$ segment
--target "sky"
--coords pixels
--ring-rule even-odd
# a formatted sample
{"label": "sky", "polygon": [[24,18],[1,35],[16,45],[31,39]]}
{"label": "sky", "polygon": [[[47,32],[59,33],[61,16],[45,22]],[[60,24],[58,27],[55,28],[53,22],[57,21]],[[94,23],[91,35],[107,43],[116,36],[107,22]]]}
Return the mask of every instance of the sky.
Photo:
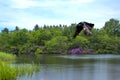
{"label": "sky", "polygon": [[104,26],[105,22],[112,18],[119,20],[120,20],[120,4],[119,6],[120,0],[0,0],[0,29],[7,28],[11,29],[15,29],[15,26],[17,26],[22,29],[23,28],[25,28],[29,30],[32,30],[37,23],[39,26],[48,25],[60,25],[58,24],[66,25],[70,25],[73,23],[78,23],[82,21],[86,21],[95,24],[94,28],[101,28]]}

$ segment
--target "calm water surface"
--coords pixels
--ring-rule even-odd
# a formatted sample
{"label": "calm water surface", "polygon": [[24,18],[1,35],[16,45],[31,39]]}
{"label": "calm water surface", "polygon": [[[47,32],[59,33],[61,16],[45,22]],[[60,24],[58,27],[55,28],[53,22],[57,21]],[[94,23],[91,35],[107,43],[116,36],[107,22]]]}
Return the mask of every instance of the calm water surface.
{"label": "calm water surface", "polygon": [[35,74],[31,77],[25,76],[18,78],[18,80],[120,80],[120,55],[78,55],[68,55],[60,56],[62,55],[59,55],[55,56],[45,56],[41,57],[40,61],[41,65],[40,67],[41,71],[37,73],[33,73]]}

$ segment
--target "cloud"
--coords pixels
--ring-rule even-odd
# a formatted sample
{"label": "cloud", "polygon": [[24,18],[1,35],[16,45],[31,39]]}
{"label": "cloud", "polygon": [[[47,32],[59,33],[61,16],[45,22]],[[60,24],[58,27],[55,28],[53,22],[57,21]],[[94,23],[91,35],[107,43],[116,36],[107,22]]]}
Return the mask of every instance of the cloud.
{"label": "cloud", "polygon": [[[62,24],[69,25],[72,23],[78,23],[81,21],[87,21],[93,23],[95,23],[95,28],[98,28],[103,27],[104,23],[111,18],[119,18],[120,20],[119,13],[120,15],[120,10],[118,9],[119,8],[118,5],[116,9],[116,5],[118,4],[113,5],[115,3],[112,2],[111,4],[112,6],[106,6],[105,2],[100,0],[8,0],[7,2],[0,0],[1,5],[0,6],[1,7],[0,14],[0,25],[7,26],[11,26],[13,27],[18,26],[22,28],[33,29],[33,28],[35,24],[39,24],[41,26],[45,25],[43,24],[50,25],[57,25]],[[108,3],[110,4],[110,2]]]}
{"label": "cloud", "polygon": [[87,3],[93,2],[95,0],[71,0],[66,3],[74,4]]}
{"label": "cloud", "polygon": [[58,6],[65,5],[72,5],[84,3],[88,3],[94,1],[92,0],[54,0],[56,1],[52,0],[40,0],[42,1],[36,0],[11,0],[11,6],[12,8],[16,8],[23,9],[33,7],[54,7],[60,5]]}
{"label": "cloud", "polygon": [[38,5],[39,4],[35,1],[31,0],[11,0],[11,7],[14,8],[18,8],[22,9],[27,8]]}

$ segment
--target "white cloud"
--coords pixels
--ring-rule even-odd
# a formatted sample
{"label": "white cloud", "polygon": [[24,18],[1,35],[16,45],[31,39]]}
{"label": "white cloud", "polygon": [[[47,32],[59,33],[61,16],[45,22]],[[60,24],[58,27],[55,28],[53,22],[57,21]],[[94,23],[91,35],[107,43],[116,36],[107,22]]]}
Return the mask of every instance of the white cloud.
{"label": "white cloud", "polygon": [[46,18],[37,18],[30,16],[32,17],[24,16],[25,17],[19,16],[21,17],[17,17],[16,19],[6,22],[0,22],[0,25],[5,26],[9,26],[9,28],[11,28],[17,26],[21,28],[25,28],[29,30],[32,30],[37,23],[39,26],[48,25],[59,25],[60,24],[65,25],[69,25],[73,22],[71,20],[71,22],[68,20],[52,19]]}
{"label": "white cloud", "polygon": [[11,0],[11,7],[16,8],[22,8],[20,9],[28,8],[39,4],[35,1],[31,0]]}
{"label": "white cloud", "polygon": [[[104,8],[102,5],[98,5],[96,4],[95,0],[8,0],[13,2],[9,2],[9,6],[5,8],[6,9],[1,8],[0,13],[0,17],[4,18],[0,20],[5,20],[2,22],[0,22],[0,25],[5,24],[7,27],[7,25],[12,26],[18,26],[22,28],[33,29],[33,28],[35,24],[39,24],[41,26],[45,24],[48,25],[57,25],[61,24],[70,25],[72,23],[79,23],[81,21],[87,21],[93,23],[95,23],[95,28],[99,28],[104,26],[105,21],[110,20],[108,19],[116,17],[120,18],[119,16],[120,12],[118,9],[112,9],[112,7],[104,5]],[[6,20],[8,22],[3,22]],[[94,5],[95,3],[96,5]],[[27,9],[28,8],[30,9]],[[4,12],[6,13],[3,13]]]}
{"label": "white cloud", "polygon": [[34,0],[11,0],[11,7],[16,8],[22,9],[26,8],[35,7],[52,7],[64,5],[73,5],[82,3],[86,3],[93,2],[93,0],[54,0],[56,1],[52,0],[40,0],[42,1]]}
{"label": "white cloud", "polygon": [[95,1],[93,0],[72,0],[69,2],[68,0],[68,3],[74,4],[87,3]]}

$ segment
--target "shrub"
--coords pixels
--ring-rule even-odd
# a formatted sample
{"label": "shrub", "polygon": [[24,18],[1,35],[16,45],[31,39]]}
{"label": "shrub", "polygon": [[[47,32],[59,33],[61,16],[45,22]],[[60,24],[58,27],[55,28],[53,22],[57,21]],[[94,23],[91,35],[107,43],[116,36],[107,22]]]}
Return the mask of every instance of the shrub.
{"label": "shrub", "polygon": [[42,49],[38,48],[37,49],[35,53],[35,56],[38,57],[40,57],[40,54],[43,53]]}

